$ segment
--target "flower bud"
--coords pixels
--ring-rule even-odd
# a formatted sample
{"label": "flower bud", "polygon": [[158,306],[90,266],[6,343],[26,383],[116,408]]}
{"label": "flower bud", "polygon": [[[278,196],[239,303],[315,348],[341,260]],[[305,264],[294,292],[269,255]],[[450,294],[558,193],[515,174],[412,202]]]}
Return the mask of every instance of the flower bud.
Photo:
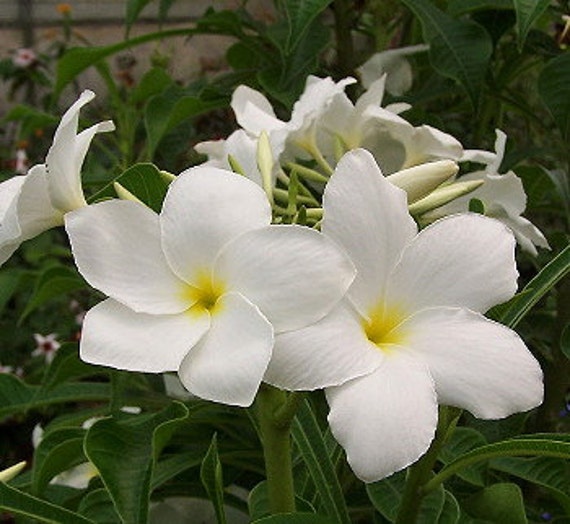
{"label": "flower bud", "polygon": [[0,472],[0,482],[7,482],[11,480],[17,476],[24,468],[27,462],[23,461],[17,464],[6,469]]}
{"label": "flower bud", "polygon": [[263,188],[267,195],[271,203],[273,203],[273,192],[272,173],[274,160],[270,142],[267,134],[264,130],[259,136],[257,150],[257,164],[261,175]]}
{"label": "flower bud", "polygon": [[444,182],[457,174],[459,167],[453,160],[440,160],[426,163],[396,172],[386,177],[391,183],[406,191],[408,195],[408,203],[411,204],[427,196]]}
{"label": "flower bud", "polygon": [[410,205],[409,206],[409,213],[415,216],[421,215],[448,203],[479,188],[484,183],[484,179],[464,182],[456,182],[445,186],[434,191],[426,197]]}
{"label": "flower bud", "polygon": [[113,185],[114,188],[116,193],[120,199],[125,200],[130,200],[135,202],[142,203],[142,201],[118,182],[114,182]]}

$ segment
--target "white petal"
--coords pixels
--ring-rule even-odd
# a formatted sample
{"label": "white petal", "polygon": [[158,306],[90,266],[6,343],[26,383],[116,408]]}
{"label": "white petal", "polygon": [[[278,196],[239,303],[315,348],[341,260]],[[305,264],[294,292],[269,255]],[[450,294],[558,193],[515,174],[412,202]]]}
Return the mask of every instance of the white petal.
{"label": "white petal", "polygon": [[21,234],[21,230],[19,224],[17,216],[17,201],[26,179],[26,176],[15,176],[5,181],[0,184],[0,246],[4,247],[9,244]]}
{"label": "white petal", "polygon": [[209,328],[210,322],[208,313],[187,312],[173,315],[151,315],[143,313],[136,313],[112,299],[107,299],[88,311],[83,324],[80,346],[80,358],[89,363],[127,370],[152,373],[170,371],[177,371],[184,357],[199,340]]}
{"label": "white petal", "polygon": [[410,334],[405,344],[426,362],[434,379],[439,403],[465,408],[479,418],[502,418],[517,412],[526,411],[539,405],[542,401],[543,394],[542,373],[539,365],[518,335],[512,330],[471,311],[455,308],[436,308],[422,311],[407,320],[402,328]]}
{"label": "white petal", "polygon": [[370,343],[363,329],[360,317],[346,304],[342,303],[320,321],[305,328],[277,335],[272,357],[263,381],[283,389],[292,390],[309,390],[340,385],[348,380],[370,373],[382,364],[385,355],[376,346]]}
{"label": "white petal", "polygon": [[236,116],[236,120],[240,126],[253,135],[257,136],[263,131],[269,132],[270,131],[283,128],[286,124],[275,116],[274,110],[270,103],[264,95],[257,91],[244,85],[241,85],[237,87],[232,96],[231,106]]}
{"label": "white petal", "polygon": [[457,160],[463,156],[463,148],[460,142],[452,136],[428,125],[423,125],[415,128],[412,138],[406,144],[406,159],[405,168],[420,164],[430,160],[445,159]]}
{"label": "white petal", "polygon": [[246,233],[225,246],[215,264],[214,272],[216,280],[226,283],[228,289],[239,292],[258,307],[269,320],[277,332],[301,328],[321,319],[339,302],[354,278],[354,267],[342,250],[332,241],[316,231],[303,226],[289,225],[274,225]]}
{"label": "white petal", "polygon": [[389,183],[383,176],[370,153],[364,150],[357,150],[348,153],[342,158],[326,186],[323,198],[324,217],[322,228],[323,233],[337,241],[347,252],[357,269],[357,276],[348,294],[362,314],[366,314],[382,295],[390,272],[400,256],[403,248],[415,235],[417,228],[407,209],[407,196],[405,192]]}
{"label": "white petal", "polygon": [[549,244],[545,237],[540,230],[529,221],[523,217],[519,216],[513,217],[501,217],[496,217],[509,227],[515,236],[522,249],[534,256],[537,256],[538,252],[535,246],[541,247],[546,249],[550,248]]}
{"label": "white petal", "polygon": [[442,219],[423,230],[404,251],[401,259],[390,278],[387,303],[394,304],[411,313],[427,307],[444,306],[459,306],[482,312],[511,298],[516,290],[517,273],[514,257],[514,237],[507,227],[496,220],[479,215],[468,213]]}
{"label": "white petal", "polygon": [[433,381],[426,366],[420,360],[408,356],[403,348],[396,348],[397,354],[389,355],[380,368],[365,377],[357,378],[340,386],[327,389],[326,394],[330,407],[328,419],[333,435],[346,452],[348,461],[355,474],[365,482],[374,482],[406,467],[421,457],[428,449],[433,439],[437,423],[437,404]]}
{"label": "white petal", "polygon": [[220,298],[217,306],[218,310],[212,313],[212,323],[209,331],[184,359],[179,370],[179,375],[182,382],[189,391],[202,398],[230,405],[248,406],[252,403],[270,359],[273,343],[273,330],[270,324],[256,307],[239,294],[229,293]]}
{"label": "white petal", "polygon": [[65,223],[77,267],[86,280],[94,287],[137,312],[160,314],[180,313],[191,305],[183,293],[187,286],[171,270],[162,251],[158,216],[150,209],[136,202],[112,200],[82,208],[65,215]]}
{"label": "white petal", "polygon": [[195,281],[198,272],[211,268],[214,260],[222,247],[229,241],[247,231],[267,226],[271,220],[271,209],[266,196],[261,188],[246,178],[231,172],[205,166],[199,166],[185,171],[171,184],[164,202],[160,218],[164,251],[173,270],[182,278],[190,282]]}

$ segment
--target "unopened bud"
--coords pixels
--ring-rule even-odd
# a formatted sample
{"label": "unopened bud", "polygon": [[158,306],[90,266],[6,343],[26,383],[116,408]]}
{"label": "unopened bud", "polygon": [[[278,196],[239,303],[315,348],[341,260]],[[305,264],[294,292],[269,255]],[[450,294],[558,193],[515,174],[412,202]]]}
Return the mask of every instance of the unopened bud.
{"label": "unopened bud", "polygon": [[7,482],[11,480],[17,476],[26,466],[26,462],[22,461],[17,464],[6,469],[0,472],[0,482]]}
{"label": "unopened bud", "polygon": [[169,184],[174,181],[177,177],[173,174],[169,172],[164,170],[160,170],[159,173],[160,177],[168,184]]}
{"label": "unopened bud", "polygon": [[484,184],[484,179],[464,182],[456,182],[445,186],[434,191],[426,197],[410,205],[409,210],[411,214],[416,216],[421,215],[444,205],[460,197],[472,192]]}
{"label": "unopened bud", "polygon": [[114,181],[113,186],[116,193],[121,200],[128,200],[140,203],[144,203],[132,193],[119,183]]}
{"label": "unopened bud", "polygon": [[456,175],[459,169],[457,164],[451,160],[440,160],[426,163],[396,172],[386,177],[391,183],[406,191],[408,196],[408,203],[412,204],[427,196],[443,183],[452,177]]}
{"label": "unopened bud", "polygon": [[238,161],[233,155],[229,154],[228,155],[227,160],[233,172],[234,172],[243,176],[246,176],[244,171],[242,167]]}

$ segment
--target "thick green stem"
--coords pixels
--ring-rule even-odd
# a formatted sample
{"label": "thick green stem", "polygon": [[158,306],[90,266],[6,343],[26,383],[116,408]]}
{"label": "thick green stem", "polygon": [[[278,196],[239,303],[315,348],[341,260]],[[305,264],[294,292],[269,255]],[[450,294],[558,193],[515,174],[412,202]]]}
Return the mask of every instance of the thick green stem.
{"label": "thick green stem", "polygon": [[268,496],[271,514],[295,512],[295,503],[291,454],[291,436],[290,432],[292,419],[294,415],[293,405],[289,402],[287,393],[271,386],[263,384],[258,392],[257,401],[258,416],[266,469]]}
{"label": "thick green stem", "polygon": [[440,451],[448,436],[450,427],[457,419],[457,410],[441,406],[439,414],[439,421],[435,437],[430,447],[427,452],[419,461],[409,468],[408,474],[396,521],[396,524],[413,524],[416,520],[425,494],[422,489],[424,485],[431,478],[432,471]]}

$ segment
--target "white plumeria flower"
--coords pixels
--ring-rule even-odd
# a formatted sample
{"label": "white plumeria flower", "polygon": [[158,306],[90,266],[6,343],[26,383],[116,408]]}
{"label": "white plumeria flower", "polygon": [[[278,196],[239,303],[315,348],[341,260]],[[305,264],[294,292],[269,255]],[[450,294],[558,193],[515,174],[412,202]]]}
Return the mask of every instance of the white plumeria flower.
{"label": "white plumeria flower", "polygon": [[80,347],[81,358],[87,362],[135,371],[152,372],[177,371],[185,387],[198,397],[229,404],[247,406],[252,402],[272,354],[274,334],[306,326],[321,319],[342,297],[354,277],[354,267],[333,242],[314,230],[299,226],[270,225],[272,210],[262,189],[244,177],[215,168],[198,166],[181,174],[170,186],[160,216],[139,203],[128,201],[108,201],[80,209],[66,215],[66,225],[78,269],[90,284],[111,297],[88,311],[84,322]]}
{"label": "white plumeria flower", "polygon": [[535,256],[538,254],[535,246],[549,248],[548,242],[540,230],[527,219],[521,216],[526,208],[527,198],[522,181],[512,170],[503,175],[499,173],[500,166],[503,160],[507,136],[504,132],[496,129],[495,153],[475,150],[466,150],[462,159],[487,164],[486,169],[466,174],[458,180],[462,182],[482,180],[484,182],[480,188],[441,207],[425,215],[426,220],[432,220],[450,214],[464,212],[469,209],[469,203],[471,199],[478,199],[482,201],[485,207],[485,214],[501,221],[511,229],[522,249]]}
{"label": "white plumeria flower", "polygon": [[426,51],[430,48],[427,44],[418,45],[386,50],[381,52],[376,53],[360,66],[356,70],[360,76],[362,85],[367,89],[376,81],[385,75],[387,76],[386,83],[386,90],[391,94],[395,96],[401,96],[411,88],[413,79],[411,66],[406,56]]}
{"label": "white plumeria flower", "polygon": [[40,356],[44,357],[45,361],[48,365],[52,362],[57,352],[61,345],[57,340],[58,335],[54,333],[44,336],[37,333],[33,335],[37,346],[31,353],[32,356]]}
{"label": "white plumeria flower", "polygon": [[472,213],[442,219],[418,234],[416,224],[408,213],[405,192],[386,181],[370,154],[360,149],[344,156],[324,191],[323,233],[343,245],[358,270],[345,302],[322,320],[304,329],[279,335],[265,381],[289,390],[325,388],[330,409],[329,422],[334,436],[347,452],[349,462],[357,476],[366,482],[376,481],[412,464],[429,448],[437,426],[437,403],[461,407],[481,418],[493,419],[534,408],[543,400],[542,369],[515,332],[482,316],[483,311],[510,298],[515,292],[517,275],[514,258],[514,237],[499,221]]}
{"label": "white plumeria flower", "polygon": [[81,167],[91,141],[96,133],[114,130],[113,122],[107,121],[98,123],[77,134],[79,112],[82,107],[94,98],[95,94],[87,89],[74,104],[66,111],[57,129],[45,163],[33,166],[26,175],[14,177],[0,184],[0,264],[4,263],[23,242],[49,229],[63,224],[63,215],[70,211],[87,205],[82,191],[80,173]]}

